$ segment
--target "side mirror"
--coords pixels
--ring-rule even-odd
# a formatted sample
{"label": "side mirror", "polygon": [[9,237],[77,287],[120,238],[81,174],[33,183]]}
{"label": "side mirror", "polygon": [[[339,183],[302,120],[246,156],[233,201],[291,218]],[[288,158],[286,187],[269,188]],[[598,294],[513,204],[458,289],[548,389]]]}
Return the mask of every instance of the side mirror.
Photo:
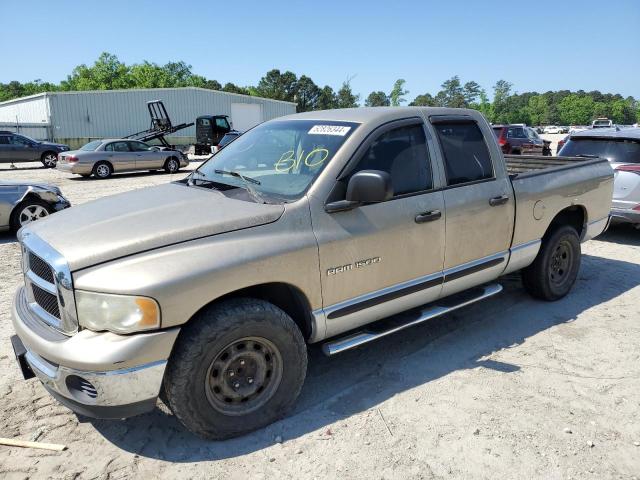
{"label": "side mirror", "polygon": [[393,197],[393,189],[390,176],[387,172],[376,170],[362,170],[352,176],[347,186],[346,199],[339,201],[330,203],[325,206],[325,212],[331,213],[353,209],[363,204],[383,202]]}

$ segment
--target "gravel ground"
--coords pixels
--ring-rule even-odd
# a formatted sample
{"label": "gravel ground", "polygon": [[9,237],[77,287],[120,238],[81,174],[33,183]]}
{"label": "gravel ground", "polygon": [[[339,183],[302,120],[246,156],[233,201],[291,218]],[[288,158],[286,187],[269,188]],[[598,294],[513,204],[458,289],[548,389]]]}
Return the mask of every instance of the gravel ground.
{"label": "gravel ground", "polygon": [[[13,293],[21,281],[18,246],[10,235],[0,233],[0,436],[65,444],[69,448],[62,453],[0,446],[0,479],[48,478],[95,479],[144,478],[249,478],[558,479],[640,479],[640,458],[640,231],[619,227],[583,245],[583,263],[576,286],[569,296],[555,304],[531,300],[523,291],[517,275],[501,279],[506,291],[494,298],[418,327],[332,358],[325,358],[316,346],[310,349],[310,370],[298,406],[289,417],[254,434],[226,442],[204,442],[185,431],[161,403],[155,412],[123,421],[96,421],[78,417],[55,402],[35,380],[23,381],[14,360],[9,340],[12,330],[9,316]],[[74,204],[117,192],[159,184],[181,176],[143,173],[126,175],[103,181],[86,180],[24,164],[17,170],[0,169],[1,178],[40,180],[57,184]]]}

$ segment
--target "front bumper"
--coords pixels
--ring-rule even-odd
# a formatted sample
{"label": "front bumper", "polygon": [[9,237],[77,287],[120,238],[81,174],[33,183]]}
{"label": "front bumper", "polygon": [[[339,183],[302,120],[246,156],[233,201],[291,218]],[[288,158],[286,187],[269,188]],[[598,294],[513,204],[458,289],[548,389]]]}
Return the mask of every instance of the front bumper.
{"label": "front bumper", "polygon": [[71,207],[71,204],[67,199],[60,195],[58,195],[58,200],[53,206],[55,211],[60,211],[67,208]]}
{"label": "front bumper", "polygon": [[611,212],[612,222],[617,223],[625,223],[640,224],[640,211],[633,210],[629,209],[624,209],[612,208]]}
{"label": "front bumper", "polygon": [[129,335],[118,335],[111,333],[99,333],[83,330],[73,336],[68,337],[43,324],[31,314],[24,298],[24,292],[22,288],[17,292],[13,307],[12,321],[18,338],[12,341],[24,347],[15,349],[18,360],[22,365],[26,364],[52,395],[67,407],[80,414],[98,418],[123,418],[139,414],[153,409],[159,394],[168,358],[178,333],[178,328],[152,333]]}

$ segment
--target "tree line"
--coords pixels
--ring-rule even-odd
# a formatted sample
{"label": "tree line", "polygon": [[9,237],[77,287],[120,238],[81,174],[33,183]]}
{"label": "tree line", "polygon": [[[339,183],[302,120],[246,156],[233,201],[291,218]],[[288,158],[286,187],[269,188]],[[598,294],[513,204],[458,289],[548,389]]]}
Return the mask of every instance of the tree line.
{"label": "tree line", "polygon": [[[127,65],[112,54],[105,52],[91,65],[80,64],[59,84],[41,81],[0,83],[0,102],[42,92],[149,88],[196,87],[295,102],[299,112],[324,109],[360,107],[360,95],[353,92],[349,80],[345,80],[336,91],[330,85],[319,86],[307,75],[298,76],[292,72],[273,69],[266,73],[255,86],[239,86],[230,82],[224,83],[192,73],[192,67],[184,62],[169,62],[164,65],[149,62]],[[491,102],[485,90],[475,81],[462,82],[457,75],[443,82],[438,92],[420,94],[408,105],[416,106],[466,107],[480,110],[492,123],[525,123],[531,125],[559,124],[564,125],[582,125],[590,123],[595,117],[607,117],[619,124],[631,124],[640,121],[640,102],[630,96],[625,98],[618,94],[604,94],[598,91],[582,91],[572,92],[568,90],[518,93],[513,90],[513,85],[505,80],[499,80],[493,87],[493,97]],[[387,93],[381,90],[372,92],[365,99],[364,106],[399,106],[406,103],[405,79],[398,79]]]}

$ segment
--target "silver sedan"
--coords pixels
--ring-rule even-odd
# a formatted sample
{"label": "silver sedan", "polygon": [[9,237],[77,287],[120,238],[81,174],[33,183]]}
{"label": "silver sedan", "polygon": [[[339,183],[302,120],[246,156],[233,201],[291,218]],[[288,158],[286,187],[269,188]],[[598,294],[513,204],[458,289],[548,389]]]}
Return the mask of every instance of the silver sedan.
{"label": "silver sedan", "polygon": [[127,139],[106,139],[89,142],[78,150],[61,153],[58,157],[56,169],[88,177],[92,176],[102,179],[108,178],[114,173],[148,170],[156,170],[163,169],[169,173],[175,173],[181,168],[187,166],[189,162],[186,156],[177,150],[164,150],[159,147],[150,145],[140,141]]}
{"label": "silver sedan", "polygon": [[32,182],[0,180],[0,231],[11,230],[16,231],[21,227],[30,223],[48,216],[57,211],[69,207],[70,203],[62,194],[59,188],[51,185]]}

